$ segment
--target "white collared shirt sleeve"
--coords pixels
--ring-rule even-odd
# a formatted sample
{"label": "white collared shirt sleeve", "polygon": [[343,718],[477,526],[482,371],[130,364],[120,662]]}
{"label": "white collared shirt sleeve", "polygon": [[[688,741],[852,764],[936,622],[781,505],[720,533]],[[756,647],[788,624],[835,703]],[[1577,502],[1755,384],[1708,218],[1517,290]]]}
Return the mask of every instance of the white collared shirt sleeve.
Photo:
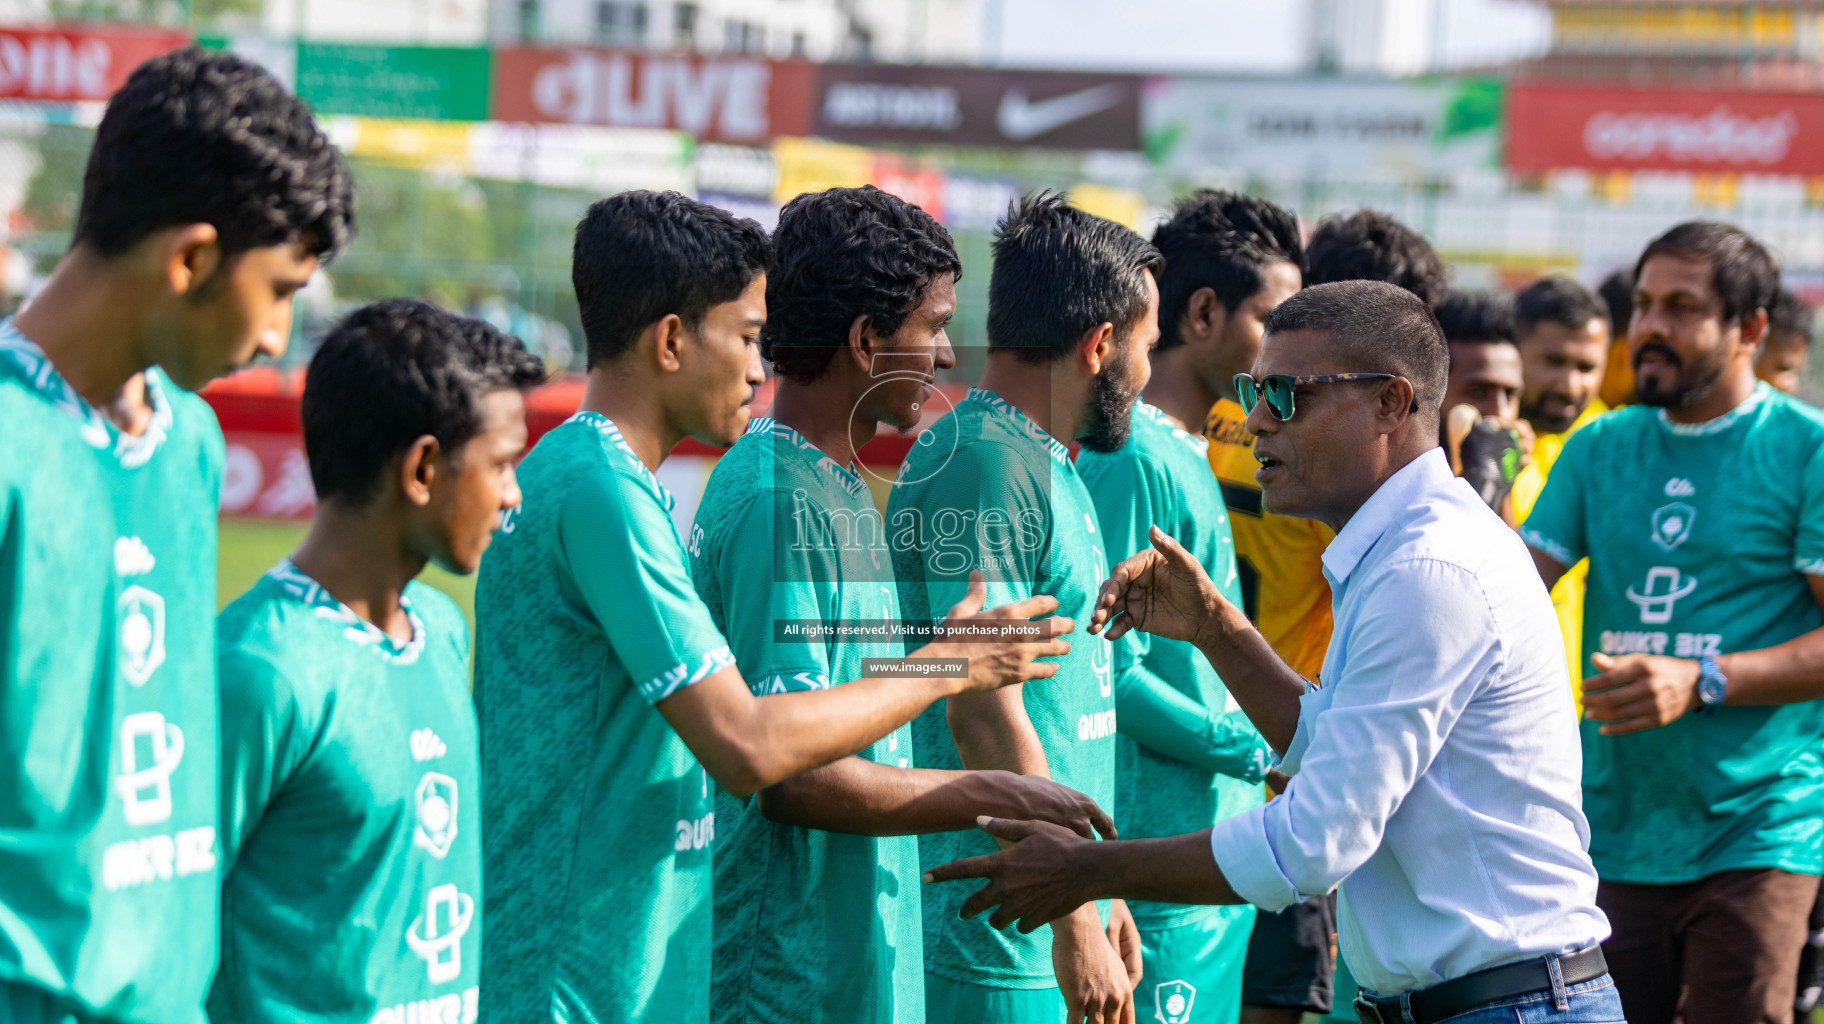
{"label": "white collared shirt sleeve", "polygon": [[1482,681],[1490,678],[1502,656],[1488,599],[1475,575],[1460,566],[1430,558],[1411,558],[1376,567],[1367,579],[1350,580],[1350,588],[1362,587],[1362,612],[1326,664],[1326,686],[1306,693],[1295,738],[1285,754],[1297,772],[1286,791],[1268,804],[1215,825],[1210,843],[1218,865],[1238,895],[1267,910],[1283,909],[1301,898],[1329,893],[1380,848],[1387,822],[1433,762]]}

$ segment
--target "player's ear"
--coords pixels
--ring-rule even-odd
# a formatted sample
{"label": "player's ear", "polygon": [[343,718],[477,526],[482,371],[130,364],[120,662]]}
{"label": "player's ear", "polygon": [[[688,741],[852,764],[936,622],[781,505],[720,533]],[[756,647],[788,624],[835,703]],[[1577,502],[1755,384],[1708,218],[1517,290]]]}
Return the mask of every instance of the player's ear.
{"label": "player's ear", "polygon": [[218,232],[213,224],[196,223],[169,228],[154,235],[147,243],[155,247],[161,277],[166,287],[175,295],[193,295],[224,263]]}
{"label": "player's ear", "polygon": [[847,342],[847,351],[858,367],[864,371],[870,370],[875,347],[878,341],[873,330],[872,316],[859,313],[850,325]]}
{"label": "player's ear", "polygon": [[1769,320],[1767,309],[1757,309],[1753,313],[1743,317],[1741,321],[1741,346],[1749,351],[1751,358],[1764,340]]}
{"label": "player's ear", "polygon": [[1206,286],[1198,289],[1190,297],[1182,324],[1189,327],[1194,336],[1200,340],[1208,338],[1227,315],[1227,311],[1212,288]]}
{"label": "player's ear", "polygon": [[408,504],[418,507],[428,506],[431,500],[432,490],[438,481],[438,476],[445,468],[444,454],[435,436],[425,435],[415,440],[402,454],[398,468],[398,477],[402,492]]}
{"label": "player's ear", "polygon": [[644,344],[650,338],[653,348],[653,355],[660,370],[673,373],[681,367],[681,349],[684,343],[685,329],[681,319],[677,314],[668,314],[648,326],[639,343]]}
{"label": "player's ear", "polygon": [[1104,322],[1085,332],[1080,338],[1077,350],[1080,364],[1092,376],[1100,374],[1113,357],[1115,344],[1114,325],[1110,322]]}

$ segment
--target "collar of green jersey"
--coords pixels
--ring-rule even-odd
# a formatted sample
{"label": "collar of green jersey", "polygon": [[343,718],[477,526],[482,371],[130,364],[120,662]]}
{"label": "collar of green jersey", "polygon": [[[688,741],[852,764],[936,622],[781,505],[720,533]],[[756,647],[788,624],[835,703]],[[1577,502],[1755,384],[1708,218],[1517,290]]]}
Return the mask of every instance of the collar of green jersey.
{"label": "collar of green jersey", "polygon": [[132,435],[119,430],[84,399],[56,369],[37,344],[21,333],[9,317],[0,327],[0,367],[10,368],[25,385],[76,420],[83,440],[98,451],[111,451],[124,469],[136,469],[149,461],[166,439],[173,422],[172,410],[164,390],[162,374],[150,367],[144,375],[147,397],[153,411],[150,423],[142,434]]}
{"label": "collar of green jersey", "polygon": [[1200,457],[1207,457],[1208,441],[1205,437],[1192,434],[1174,422],[1168,414],[1142,400],[1136,400],[1132,408],[1134,417],[1144,418],[1155,423],[1198,453]]}
{"label": "collar of green jersey", "polygon": [[1758,381],[1749,397],[1727,412],[1709,420],[1697,423],[1684,423],[1673,421],[1664,407],[1657,410],[1658,419],[1669,432],[1681,436],[1708,436],[1727,431],[1760,406],[1771,392],[1771,387],[1765,381]]}
{"label": "collar of green jersey", "polygon": [[623,452],[650,485],[668,512],[673,511],[676,503],[675,497],[657,478],[633,450],[614,422],[598,412],[580,411],[564,422],[585,424],[596,429],[601,436]]}
{"label": "collar of green jersey", "polygon": [[968,390],[967,397],[981,402],[1009,417],[1020,430],[1036,441],[1042,443],[1055,461],[1066,467],[1071,467],[1068,448],[1033,421],[1026,414],[994,392],[978,387],[972,387]]}
{"label": "collar of green jersey", "polygon": [[312,610],[318,617],[341,627],[343,636],[357,645],[369,648],[391,663],[402,666],[414,664],[424,649],[426,633],[422,620],[412,609],[409,599],[401,595],[401,607],[407,614],[413,631],[410,640],[402,644],[378,627],[359,616],[286,558],[265,573],[284,593]]}
{"label": "collar of green jersey", "polygon": [[857,496],[867,490],[865,481],[851,468],[842,467],[814,444],[794,429],[769,417],[753,417],[743,435],[761,435],[768,434],[785,441],[815,460],[820,469],[828,474],[851,496]]}

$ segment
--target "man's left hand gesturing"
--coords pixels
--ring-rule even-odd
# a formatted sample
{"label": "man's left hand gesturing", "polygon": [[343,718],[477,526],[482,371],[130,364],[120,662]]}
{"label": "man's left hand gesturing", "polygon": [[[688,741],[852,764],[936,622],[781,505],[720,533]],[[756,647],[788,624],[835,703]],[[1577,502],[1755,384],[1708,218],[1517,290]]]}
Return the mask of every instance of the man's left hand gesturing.
{"label": "man's left hand gesturing", "polygon": [[997,906],[988,923],[997,929],[1017,922],[1019,932],[1029,933],[1068,914],[1095,898],[1092,881],[1076,853],[1077,847],[1094,844],[1063,827],[1039,821],[1019,821],[983,817],[977,822],[986,833],[1013,844],[998,852],[937,866],[923,876],[927,884],[968,878],[986,878],[990,882],[962,904],[961,916],[968,919]]}

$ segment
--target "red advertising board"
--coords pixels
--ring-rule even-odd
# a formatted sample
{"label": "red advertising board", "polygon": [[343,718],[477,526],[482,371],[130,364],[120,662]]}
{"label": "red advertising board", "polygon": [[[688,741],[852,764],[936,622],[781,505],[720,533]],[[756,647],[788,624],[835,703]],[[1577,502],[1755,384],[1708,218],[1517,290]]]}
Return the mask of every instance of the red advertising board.
{"label": "red advertising board", "polygon": [[64,28],[0,27],[0,98],[54,101],[104,101],[123,84],[131,72],[145,60],[189,43],[187,36],[177,32],[79,26]]}
{"label": "red advertising board", "polygon": [[599,125],[681,130],[702,139],[751,144],[777,136],[810,134],[816,66],[800,61],[776,61],[736,55],[659,54],[581,47],[560,49],[507,48],[494,51],[493,114],[496,120]]}
{"label": "red advertising board", "polygon": [[1559,168],[1602,170],[1650,170],[1824,176],[1824,94],[1617,89],[1516,82],[1508,90],[1506,161],[1511,170],[1535,172]]}

